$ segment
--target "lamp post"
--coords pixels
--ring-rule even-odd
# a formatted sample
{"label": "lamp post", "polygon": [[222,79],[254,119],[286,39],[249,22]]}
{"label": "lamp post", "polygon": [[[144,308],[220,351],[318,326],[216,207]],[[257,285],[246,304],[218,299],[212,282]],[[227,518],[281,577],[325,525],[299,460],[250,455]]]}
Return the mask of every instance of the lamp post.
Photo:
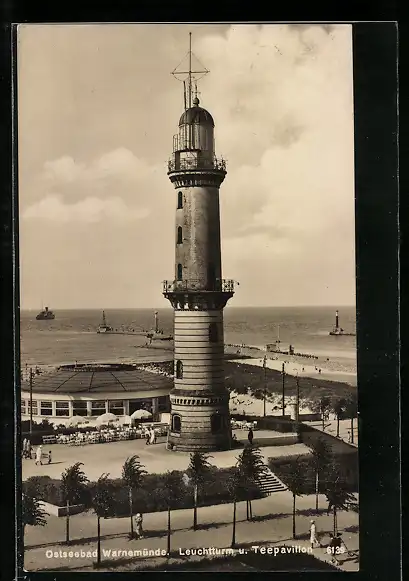
{"label": "lamp post", "polygon": [[263,417],[266,417],[266,401],[267,381],[267,376],[266,367],[267,355],[265,355],[263,360],[264,376],[264,389],[263,408]]}
{"label": "lamp post", "polygon": [[33,393],[33,371],[31,367],[30,366],[29,377],[30,397],[30,442],[32,441],[33,421],[33,397],[32,399]]}
{"label": "lamp post", "polygon": [[283,361],[282,368],[282,415],[284,418],[285,412],[285,364]]}
{"label": "lamp post", "polygon": [[300,406],[299,387],[299,378],[297,373],[296,380],[296,419],[297,425],[299,422],[299,410]]}

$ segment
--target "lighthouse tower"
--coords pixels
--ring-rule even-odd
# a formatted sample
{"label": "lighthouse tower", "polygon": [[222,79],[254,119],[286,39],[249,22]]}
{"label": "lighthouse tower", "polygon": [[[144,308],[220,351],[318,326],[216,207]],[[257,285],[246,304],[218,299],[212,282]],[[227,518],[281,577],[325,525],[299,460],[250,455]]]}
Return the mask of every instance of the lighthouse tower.
{"label": "lighthouse tower", "polygon": [[189,71],[174,71],[174,74],[188,74],[184,85],[185,109],[179,121],[179,130],[173,141],[173,152],[168,165],[168,176],[175,189],[175,271],[174,280],[164,282],[163,294],[171,302],[174,312],[174,387],[170,394],[171,408],[171,423],[168,440],[168,448],[173,450],[194,451],[224,450],[231,447],[231,432],[229,412],[229,394],[224,385],[224,355],[223,310],[227,302],[234,294],[234,282],[222,278],[220,231],[219,189],[226,175],[226,165],[224,160],[216,158],[214,144],[214,122],[210,113],[201,107],[197,94],[197,85],[193,86],[193,74],[206,74],[207,70],[192,71],[191,37],[190,36]]}

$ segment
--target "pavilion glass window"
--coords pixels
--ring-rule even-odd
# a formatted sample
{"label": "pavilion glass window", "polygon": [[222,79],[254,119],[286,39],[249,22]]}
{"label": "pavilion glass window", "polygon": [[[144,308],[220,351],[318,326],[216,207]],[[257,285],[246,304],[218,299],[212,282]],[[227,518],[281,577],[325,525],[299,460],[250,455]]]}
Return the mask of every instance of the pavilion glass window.
{"label": "pavilion glass window", "polygon": [[[38,415],[38,408],[37,401],[33,401],[32,404],[32,415]],[[30,401],[28,401],[27,409],[27,413],[30,414]]]}
{"label": "pavilion glass window", "polygon": [[124,401],[122,400],[110,400],[108,403],[108,411],[118,416],[124,415],[125,414],[124,407]]}
{"label": "pavilion glass window", "polygon": [[40,415],[52,415],[52,401],[41,401],[40,404]]}
{"label": "pavilion glass window", "polygon": [[21,414],[27,414],[27,401],[25,400],[21,400]]}
{"label": "pavilion glass window", "polygon": [[[56,401],[56,416],[69,416],[70,414],[69,406],[69,402],[67,401]],[[83,415],[77,413],[74,415]],[[85,408],[85,413],[86,411],[86,406]]]}
{"label": "pavilion glass window", "polygon": [[106,411],[106,402],[103,400],[99,400],[95,401],[91,401],[91,415],[94,416],[98,416],[104,414]]}
{"label": "pavilion glass window", "polygon": [[164,413],[169,412],[170,408],[170,403],[169,396],[159,396],[158,399],[158,411]]}
{"label": "pavilion glass window", "polygon": [[[80,416],[87,416],[87,402],[85,401],[73,401],[73,415]],[[67,402],[60,402],[63,403],[69,403]],[[103,412],[104,411],[100,412],[103,413]],[[59,415],[58,412],[57,415]]]}

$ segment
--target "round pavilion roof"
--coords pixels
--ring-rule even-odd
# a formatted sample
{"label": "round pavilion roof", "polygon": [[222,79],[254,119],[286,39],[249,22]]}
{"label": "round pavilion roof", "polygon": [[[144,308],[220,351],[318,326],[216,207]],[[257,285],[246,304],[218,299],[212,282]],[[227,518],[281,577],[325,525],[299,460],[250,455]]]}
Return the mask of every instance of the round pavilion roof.
{"label": "round pavilion roof", "polygon": [[[173,387],[173,378],[144,370],[132,365],[122,364],[81,364],[77,365],[67,365],[61,366],[48,373],[44,373],[34,380],[33,387],[33,393],[76,394],[80,395],[113,392],[127,392],[161,390],[166,389],[170,391]],[[23,381],[21,387],[22,391],[29,391],[29,381]]]}

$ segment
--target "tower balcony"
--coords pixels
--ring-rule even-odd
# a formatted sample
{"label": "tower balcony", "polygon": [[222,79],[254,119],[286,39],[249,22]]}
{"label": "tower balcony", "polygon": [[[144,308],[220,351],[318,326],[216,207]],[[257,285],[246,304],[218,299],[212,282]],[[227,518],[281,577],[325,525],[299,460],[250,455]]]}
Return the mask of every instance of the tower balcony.
{"label": "tower balcony", "polygon": [[223,158],[209,157],[201,154],[202,152],[198,151],[193,157],[181,157],[179,154],[184,152],[177,152],[172,156],[168,162],[168,175],[175,172],[198,171],[204,171],[219,172],[225,174],[226,172],[226,162]]}
{"label": "tower balcony", "polygon": [[203,280],[197,279],[185,279],[183,280],[172,280],[174,281],[167,280],[163,281],[163,294],[166,295],[172,293],[209,293],[219,292],[222,293],[234,293],[234,280],[230,279],[217,279],[211,283],[204,282]]}
{"label": "tower balcony", "polygon": [[211,283],[207,282],[202,279],[186,279],[182,280],[167,280],[163,281],[163,294],[171,303],[175,310],[214,310],[223,309],[228,301],[234,294],[234,281],[230,279],[217,279]]}

